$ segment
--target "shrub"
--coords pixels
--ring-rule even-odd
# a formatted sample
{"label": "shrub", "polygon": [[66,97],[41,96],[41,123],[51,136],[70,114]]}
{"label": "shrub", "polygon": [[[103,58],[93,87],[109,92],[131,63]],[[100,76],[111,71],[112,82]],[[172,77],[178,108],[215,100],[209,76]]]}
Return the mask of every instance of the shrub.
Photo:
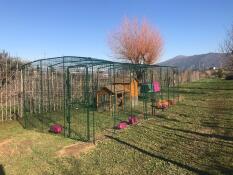
{"label": "shrub", "polygon": [[216,73],[216,76],[219,78],[223,78],[224,72],[223,74],[223,69],[218,69]]}
{"label": "shrub", "polygon": [[225,79],[226,80],[233,80],[233,74],[230,74],[226,76]]}

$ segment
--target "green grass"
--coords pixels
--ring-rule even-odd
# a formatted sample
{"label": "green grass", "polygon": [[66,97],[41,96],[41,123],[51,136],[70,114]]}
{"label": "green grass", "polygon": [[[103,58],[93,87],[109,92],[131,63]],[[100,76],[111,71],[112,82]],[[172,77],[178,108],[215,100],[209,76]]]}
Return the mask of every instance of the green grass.
{"label": "green grass", "polygon": [[[148,93],[146,98],[143,94],[139,98],[137,106],[132,106],[131,102],[129,97],[126,97],[124,103],[122,107],[116,107],[118,108],[113,117],[113,114],[112,110],[109,110],[107,103],[102,108],[94,109],[94,112],[91,107],[87,108],[77,102],[73,102],[71,108],[71,121],[70,123],[71,133],[68,133],[69,126],[68,121],[64,122],[65,118],[64,117],[64,111],[62,110],[54,112],[47,112],[39,113],[37,112],[33,113],[27,112],[25,116],[26,116],[24,122],[22,119],[21,123],[24,127],[25,125],[27,129],[48,133],[50,126],[56,123],[61,125],[65,128],[61,134],[67,136],[70,134],[70,138],[81,141],[88,141],[88,126],[90,131],[90,140],[94,140],[94,135],[98,137],[102,135],[106,130],[111,131],[120,121],[127,120],[130,115],[135,115],[143,117],[142,113],[147,113],[146,117],[151,115],[151,100],[154,99],[169,99],[170,97],[170,100],[177,97],[177,88],[172,88],[168,89],[166,86],[162,86],[160,94]],[[88,125],[87,114],[87,110],[89,110],[89,125]],[[147,105],[146,110],[144,104],[145,100],[147,101]],[[107,108],[107,111],[102,109]],[[66,132],[66,134],[63,133]]]}
{"label": "green grass", "polygon": [[[9,148],[17,151],[6,156],[0,154],[0,162],[4,167],[7,174],[111,174],[165,174],[233,174],[233,81],[229,81],[214,79],[209,79],[183,85],[180,89],[184,98],[180,103],[163,112],[160,111],[156,116],[148,120],[141,121],[138,125],[129,127],[123,131],[116,134],[108,134],[107,139],[98,143],[95,149],[82,156],[78,159],[72,158],[59,158],[55,157],[56,151],[74,142],[73,140],[52,135],[23,129],[17,122],[12,122],[0,124],[0,144],[3,139],[11,138]],[[99,129],[99,132],[103,131]]]}
{"label": "green grass", "polygon": [[[55,152],[60,149],[75,142],[73,140],[67,139],[49,134],[41,133],[29,130],[23,129],[21,125],[15,121],[4,123],[0,123],[0,164],[3,165],[7,175],[10,174],[18,174],[22,175],[29,174],[43,174],[44,171],[47,174],[52,174],[58,172],[60,173],[59,167],[56,163],[57,159],[55,159]],[[9,140],[6,145],[2,145],[1,143],[7,140]]]}
{"label": "green grass", "polygon": [[[93,133],[95,128],[95,135],[100,135],[106,130],[113,129],[119,121],[127,120],[129,115],[131,115],[131,108],[128,100],[125,106],[125,111],[123,108],[119,108],[115,115],[115,123],[112,115],[112,111],[104,111],[100,112],[95,110],[93,116],[93,111],[89,108],[89,120],[91,140],[93,139]],[[29,129],[46,133],[48,133],[50,126],[55,123],[60,124],[64,126],[64,111],[57,112],[43,113],[39,114],[39,113],[32,114],[28,112],[26,121],[21,121],[22,125]],[[87,109],[79,107],[78,109],[72,108],[71,113],[71,134],[70,138],[82,141],[87,140]],[[143,104],[142,99],[137,107],[132,108],[132,114],[137,115],[142,113],[143,109]],[[68,123],[66,123],[66,127],[68,128]],[[64,133],[60,134],[64,136]]]}

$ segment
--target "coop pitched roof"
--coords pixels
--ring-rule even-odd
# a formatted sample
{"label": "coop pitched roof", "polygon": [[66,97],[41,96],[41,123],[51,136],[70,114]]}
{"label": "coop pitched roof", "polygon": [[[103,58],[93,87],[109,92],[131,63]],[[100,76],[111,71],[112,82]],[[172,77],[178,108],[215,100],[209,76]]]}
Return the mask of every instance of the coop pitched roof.
{"label": "coop pitched roof", "polygon": [[[129,92],[129,89],[125,87],[124,86],[119,84],[120,85],[116,84],[115,87],[115,92],[118,93],[125,92]],[[108,85],[102,88],[105,89],[110,92],[113,93],[114,93],[114,85]]]}
{"label": "coop pitched roof", "polygon": [[136,80],[134,78],[126,77],[119,77],[115,78],[115,84],[129,84],[134,80]]}

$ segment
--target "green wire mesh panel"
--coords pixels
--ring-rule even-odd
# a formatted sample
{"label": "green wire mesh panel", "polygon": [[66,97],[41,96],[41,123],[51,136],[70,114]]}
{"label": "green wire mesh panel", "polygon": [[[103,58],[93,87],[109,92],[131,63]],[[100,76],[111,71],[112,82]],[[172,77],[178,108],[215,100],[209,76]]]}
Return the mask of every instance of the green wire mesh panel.
{"label": "green wire mesh panel", "polygon": [[[58,57],[39,60],[26,64],[22,67],[23,83],[24,126],[27,128],[44,132],[48,132],[52,124],[60,124],[63,128],[62,135],[75,139],[86,141],[90,140],[94,141],[104,132],[112,132],[115,127],[120,121],[127,120],[129,116],[135,115],[142,118],[149,118],[152,114],[151,109],[156,101],[160,99],[175,99],[178,95],[178,90],[179,82],[177,69],[173,67],[160,66],[154,65],[138,65],[126,63],[121,63],[102,60],[93,58],[67,56],[63,57]],[[154,92],[153,85],[156,81],[160,86],[160,92]]]}

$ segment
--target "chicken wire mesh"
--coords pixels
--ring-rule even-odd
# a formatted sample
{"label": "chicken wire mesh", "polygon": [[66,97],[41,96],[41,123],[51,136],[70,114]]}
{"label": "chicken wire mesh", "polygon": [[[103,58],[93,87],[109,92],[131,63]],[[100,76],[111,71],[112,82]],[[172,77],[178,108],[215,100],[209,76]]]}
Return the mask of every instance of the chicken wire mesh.
{"label": "chicken wire mesh", "polygon": [[[23,65],[22,70],[23,102],[23,123],[25,128],[48,132],[51,124],[60,124],[63,128],[62,134],[66,137],[84,141],[95,141],[102,132],[115,132],[116,125],[121,121],[127,120],[129,116],[135,115],[140,118],[145,119],[152,117],[156,108],[156,103],[161,100],[174,100],[178,99],[179,77],[179,73],[177,68],[173,67],[153,65],[139,65],[127,63],[122,63],[109,61],[93,58],[84,57],[64,56],[39,60]],[[152,86],[156,81],[161,88],[156,93]]]}

